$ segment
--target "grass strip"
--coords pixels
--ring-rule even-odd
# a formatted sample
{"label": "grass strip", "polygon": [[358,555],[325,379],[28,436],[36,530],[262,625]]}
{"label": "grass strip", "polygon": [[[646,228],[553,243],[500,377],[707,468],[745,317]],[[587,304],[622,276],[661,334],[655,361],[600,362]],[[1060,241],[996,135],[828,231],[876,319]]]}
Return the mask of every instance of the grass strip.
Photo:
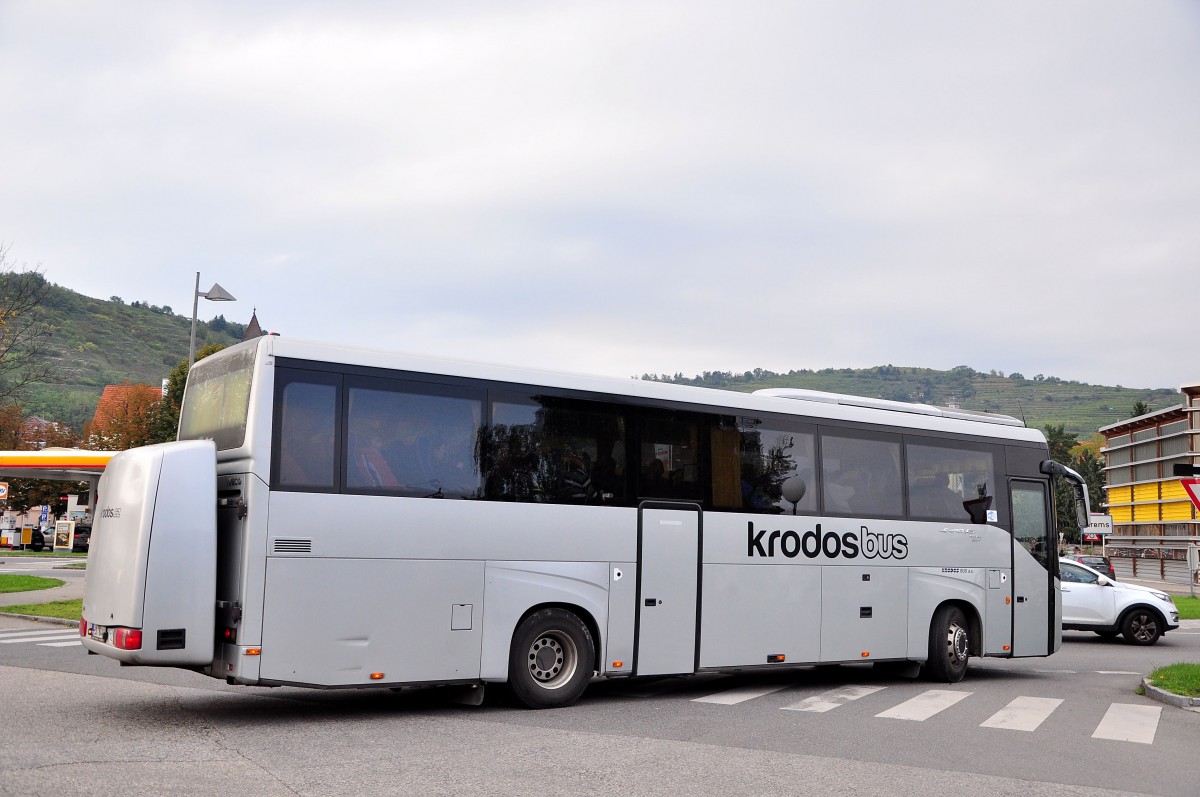
{"label": "grass strip", "polygon": [[1190,663],[1177,663],[1153,670],[1148,679],[1149,683],[1156,687],[1177,695],[1193,697],[1200,697],[1200,664]]}
{"label": "grass strip", "polygon": [[0,574],[0,593],[11,593],[33,591],[63,586],[65,582],[58,579],[27,575],[5,574]]}
{"label": "grass strip", "polygon": [[1175,594],[1173,601],[1179,611],[1181,619],[1200,619],[1200,597],[1180,596]]}
{"label": "grass strip", "polygon": [[32,604],[0,607],[0,611],[9,613],[74,620],[79,620],[82,615],[82,598],[73,600],[59,601],[40,604]]}

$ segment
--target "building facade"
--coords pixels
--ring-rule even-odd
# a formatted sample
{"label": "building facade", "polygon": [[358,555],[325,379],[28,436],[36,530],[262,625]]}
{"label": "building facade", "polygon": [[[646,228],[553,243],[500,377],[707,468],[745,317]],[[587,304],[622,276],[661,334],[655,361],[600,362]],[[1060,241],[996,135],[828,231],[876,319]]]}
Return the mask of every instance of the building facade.
{"label": "building facade", "polygon": [[1139,578],[1184,583],[1195,580],[1194,566],[1188,566],[1190,550],[1200,546],[1200,516],[1174,470],[1176,465],[1200,466],[1200,384],[1182,386],[1183,403],[1101,427],[1100,432],[1104,437],[1106,510],[1112,517],[1113,533],[1104,545],[1120,578]]}

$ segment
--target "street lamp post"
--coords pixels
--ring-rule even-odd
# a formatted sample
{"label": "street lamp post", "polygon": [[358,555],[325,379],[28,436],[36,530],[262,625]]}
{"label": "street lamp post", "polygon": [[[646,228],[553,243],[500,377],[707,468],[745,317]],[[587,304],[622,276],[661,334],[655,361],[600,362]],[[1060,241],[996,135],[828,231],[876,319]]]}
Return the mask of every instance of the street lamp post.
{"label": "street lamp post", "polygon": [[199,292],[200,275],[197,271],[193,306],[189,352],[188,373],[194,365],[198,301],[201,297],[213,301],[236,301],[235,297],[229,293],[215,282],[209,292]]}

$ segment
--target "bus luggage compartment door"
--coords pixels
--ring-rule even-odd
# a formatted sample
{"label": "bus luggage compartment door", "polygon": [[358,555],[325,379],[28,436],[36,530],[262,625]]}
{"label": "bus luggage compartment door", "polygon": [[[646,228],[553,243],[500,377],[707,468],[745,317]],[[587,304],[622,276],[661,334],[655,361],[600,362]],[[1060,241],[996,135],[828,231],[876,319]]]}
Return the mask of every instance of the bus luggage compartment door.
{"label": "bus luggage compartment door", "polygon": [[[89,635],[81,641],[88,649],[132,664],[174,666],[209,665],[214,657],[216,566],[216,449],[212,441],[181,441],[147,446],[118,453],[110,461],[101,479],[97,510],[91,538],[83,613]],[[140,630],[141,642],[137,648],[119,649],[112,642],[116,629]]]}
{"label": "bus luggage compartment door", "polygon": [[646,502],[639,509],[637,619],[635,630],[635,675],[657,675],[691,673],[696,670],[697,628],[697,610],[699,594],[699,566],[701,535],[701,514],[698,505]]}

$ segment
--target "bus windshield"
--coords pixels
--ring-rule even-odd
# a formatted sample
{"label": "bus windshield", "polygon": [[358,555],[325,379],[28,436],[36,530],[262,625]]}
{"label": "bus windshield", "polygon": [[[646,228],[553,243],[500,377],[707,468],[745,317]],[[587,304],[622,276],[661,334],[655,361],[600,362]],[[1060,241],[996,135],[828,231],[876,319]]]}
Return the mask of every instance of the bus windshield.
{"label": "bus windshield", "polygon": [[233,352],[224,352],[195,364],[189,377],[180,413],[178,440],[212,439],[219,450],[238,448],[244,444],[247,421],[252,372],[258,345],[250,345]]}

